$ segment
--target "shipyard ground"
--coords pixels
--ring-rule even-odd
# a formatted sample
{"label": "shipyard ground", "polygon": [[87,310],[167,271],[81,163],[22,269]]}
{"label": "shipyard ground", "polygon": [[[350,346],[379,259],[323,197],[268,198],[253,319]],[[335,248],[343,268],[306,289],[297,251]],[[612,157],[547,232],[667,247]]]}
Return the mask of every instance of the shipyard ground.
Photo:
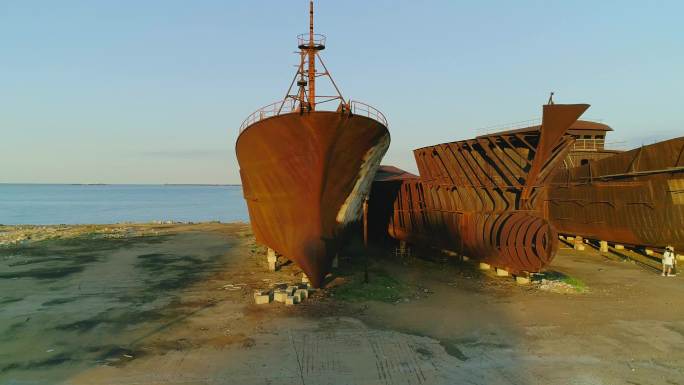
{"label": "shipyard ground", "polygon": [[423,254],[421,258],[370,258],[370,284],[362,284],[363,264],[343,259],[330,288],[318,291],[304,303],[294,306],[253,304],[252,290],[267,288],[277,282],[299,282],[298,269],[290,263],[277,272],[266,272],[266,259],[245,224],[201,224],[193,225],[100,226],[20,229],[0,226],[0,243],[28,238],[18,244],[0,245],[0,384],[407,384],[684,384],[684,282],[681,277],[667,278],[630,263],[607,260],[592,252],[561,249],[544,284],[516,285],[511,278],[501,278],[439,256]]}

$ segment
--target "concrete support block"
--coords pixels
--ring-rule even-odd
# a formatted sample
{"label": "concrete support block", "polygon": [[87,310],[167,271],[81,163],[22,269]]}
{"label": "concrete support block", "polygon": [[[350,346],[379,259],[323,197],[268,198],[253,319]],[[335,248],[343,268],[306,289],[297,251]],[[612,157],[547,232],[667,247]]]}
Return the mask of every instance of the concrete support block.
{"label": "concrete support block", "polygon": [[308,294],[309,294],[308,290],[304,289],[299,289],[295,291],[294,296],[296,296],[299,298],[299,302],[301,302],[308,298]]}
{"label": "concrete support block", "polygon": [[584,245],[583,238],[580,236],[578,236],[574,238],[573,245],[575,250],[583,251],[584,249]]}
{"label": "concrete support block", "polygon": [[259,305],[260,304],[267,304],[271,302],[271,296],[269,292],[263,293],[258,292],[254,294],[254,296],[255,304]]}
{"label": "concrete support block", "polygon": [[575,240],[575,237],[571,236],[567,236],[566,239],[567,241],[571,241],[570,242]]}
{"label": "concrete support block", "polygon": [[285,305],[294,305],[300,302],[299,301],[297,296],[288,295],[286,298],[285,303]]}
{"label": "concrete support block", "polygon": [[608,242],[606,241],[601,240],[599,243],[600,245],[600,252],[603,253],[607,253],[609,249],[608,248]]}
{"label": "concrete support block", "polygon": [[482,270],[488,270],[492,267],[488,264],[483,262],[480,262],[479,265],[479,269]]}
{"label": "concrete support block", "polygon": [[504,277],[509,275],[508,271],[507,271],[504,269],[496,268],[495,271],[497,276],[499,276]]}
{"label": "concrete support block", "polygon": [[521,276],[516,276],[515,279],[517,284],[525,285],[530,283],[530,279],[529,277]]}
{"label": "concrete support block", "polygon": [[270,271],[276,271],[277,269],[277,256],[276,252],[272,249],[268,247],[267,254],[267,259],[269,270]]}
{"label": "concrete support block", "polygon": [[288,296],[288,295],[287,291],[281,289],[274,292],[274,299],[276,302],[280,302],[284,303],[286,300]]}
{"label": "concrete support block", "polygon": [[559,239],[561,240],[565,240],[565,236],[561,235],[559,235]]}
{"label": "concrete support block", "polygon": [[617,250],[624,250],[624,245],[620,244],[615,244],[614,247]]}
{"label": "concrete support block", "polygon": [[646,249],[644,251],[646,255],[651,256],[654,254],[653,250],[648,248],[644,248]]}
{"label": "concrete support block", "polygon": [[467,256],[463,255],[464,256],[461,256],[462,261],[466,262],[470,260],[471,259]]}
{"label": "concrete support block", "polygon": [[411,256],[411,250],[406,241],[400,241],[398,247],[394,249],[396,250],[394,252],[395,256],[401,257],[402,258],[406,258]]}
{"label": "concrete support block", "polygon": [[273,249],[269,248],[267,250],[267,260],[270,261],[277,261],[277,255],[275,251]]}

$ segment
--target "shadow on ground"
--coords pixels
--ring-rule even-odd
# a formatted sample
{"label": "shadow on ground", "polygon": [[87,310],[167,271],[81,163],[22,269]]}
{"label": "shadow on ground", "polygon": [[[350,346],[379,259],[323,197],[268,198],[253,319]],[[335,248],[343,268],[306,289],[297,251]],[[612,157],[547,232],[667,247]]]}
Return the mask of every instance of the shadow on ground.
{"label": "shadow on ground", "polygon": [[[181,293],[197,282],[221,269],[228,258],[233,240],[215,233],[187,233],[126,238],[94,238],[86,236],[69,239],[51,240],[0,248],[0,356],[0,383],[13,382],[44,384],[47,378],[54,383],[90,366],[99,365],[120,365],[133,358],[139,358],[149,353],[138,346],[137,342],[192,315],[194,311],[175,306]],[[195,304],[196,311],[213,304],[209,302]]]}

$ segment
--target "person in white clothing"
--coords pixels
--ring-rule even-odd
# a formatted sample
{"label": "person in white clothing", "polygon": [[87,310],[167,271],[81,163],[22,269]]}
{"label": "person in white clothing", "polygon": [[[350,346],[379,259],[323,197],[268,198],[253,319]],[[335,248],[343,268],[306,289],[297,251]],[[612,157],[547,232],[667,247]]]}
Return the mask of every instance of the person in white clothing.
{"label": "person in white clothing", "polygon": [[672,270],[676,264],[676,260],[674,252],[674,248],[671,246],[667,246],[665,252],[663,253],[662,264],[663,269],[662,272],[662,276],[669,276],[667,277],[675,276],[675,274],[672,274]]}

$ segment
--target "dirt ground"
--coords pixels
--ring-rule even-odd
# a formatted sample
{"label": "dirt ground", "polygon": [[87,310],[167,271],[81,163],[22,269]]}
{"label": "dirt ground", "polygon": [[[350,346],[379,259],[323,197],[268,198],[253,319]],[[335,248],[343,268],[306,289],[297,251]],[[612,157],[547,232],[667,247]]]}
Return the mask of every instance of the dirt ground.
{"label": "dirt ground", "polygon": [[519,286],[509,277],[499,277],[435,253],[415,251],[413,257],[400,259],[373,252],[369,261],[370,284],[362,284],[363,262],[343,258],[327,289],[315,291],[304,303],[290,307],[279,303],[254,305],[253,290],[271,288],[275,283],[300,283],[300,272],[291,262],[276,272],[266,272],[266,258],[245,224],[128,226],[124,232],[115,226],[63,230],[64,235],[39,236],[45,229],[19,230],[30,235],[17,237],[9,227],[0,229],[13,243],[0,247],[0,384],[477,384],[684,384],[684,288],[681,277],[667,278],[633,264],[606,259],[593,251],[578,252],[563,247],[545,275],[548,281]]}

